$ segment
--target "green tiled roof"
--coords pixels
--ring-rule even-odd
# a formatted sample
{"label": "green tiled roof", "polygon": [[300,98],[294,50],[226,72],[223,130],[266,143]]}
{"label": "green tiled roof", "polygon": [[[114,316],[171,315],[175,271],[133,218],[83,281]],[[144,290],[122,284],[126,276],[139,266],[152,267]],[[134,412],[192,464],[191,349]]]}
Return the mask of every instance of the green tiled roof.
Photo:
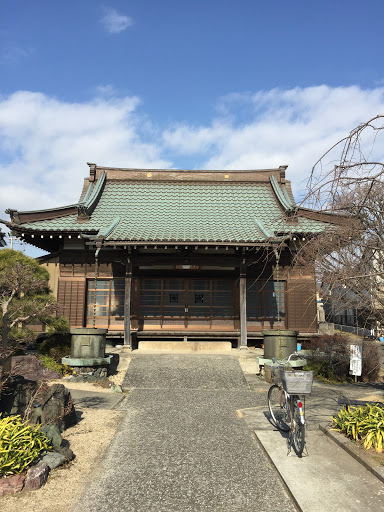
{"label": "green tiled roof", "polygon": [[[211,242],[265,242],[271,233],[317,233],[324,230],[326,224],[315,220],[299,217],[294,224],[290,222],[270,183],[230,182],[214,182],[124,181],[107,181],[89,220],[80,221],[75,213],[53,219],[22,223],[26,230],[86,233],[97,232],[104,235],[108,241],[145,241],[170,242],[174,241]],[[284,194],[287,203],[288,195]]]}

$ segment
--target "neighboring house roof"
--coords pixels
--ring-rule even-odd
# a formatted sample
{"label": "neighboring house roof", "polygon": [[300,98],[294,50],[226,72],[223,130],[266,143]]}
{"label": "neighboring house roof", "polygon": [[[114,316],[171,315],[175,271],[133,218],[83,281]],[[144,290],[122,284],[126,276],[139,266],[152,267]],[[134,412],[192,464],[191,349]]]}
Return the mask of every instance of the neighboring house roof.
{"label": "neighboring house roof", "polygon": [[[107,168],[90,164],[90,177],[86,179],[79,203],[54,209],[26,212],[7,210],[13,220],[5,223],[19,233],[26,235],[38,234],[54,236],[61,234],[87,235],[91,237],[100,237],[106,242],[139,242],[247,243],[263,243],[295,233],[311,235],[322,232],[329,224],[326,219],[311,218],[311,214],[295,206],[289,182],[285,178],[286,165],[277,169],[238,171],[192,171]],[[35,240],[34,245],[42,246]]]}

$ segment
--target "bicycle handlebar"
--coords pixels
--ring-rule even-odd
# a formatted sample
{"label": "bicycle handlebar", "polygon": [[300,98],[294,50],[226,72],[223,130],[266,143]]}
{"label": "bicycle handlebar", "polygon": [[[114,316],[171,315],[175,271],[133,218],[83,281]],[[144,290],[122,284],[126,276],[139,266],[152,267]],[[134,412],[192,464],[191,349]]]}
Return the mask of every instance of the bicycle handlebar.
{"label": "bicycle handlebar", "polygon": [[290,361],[291,357],[295,355],[299,355],[297,351],[294,352],[287,357],[289,358],[285,358],[281,360],[277,360],[277,359],[273,357],[272,360],[273,363],[278,362],[276,363],[283,364],[288,363]]}

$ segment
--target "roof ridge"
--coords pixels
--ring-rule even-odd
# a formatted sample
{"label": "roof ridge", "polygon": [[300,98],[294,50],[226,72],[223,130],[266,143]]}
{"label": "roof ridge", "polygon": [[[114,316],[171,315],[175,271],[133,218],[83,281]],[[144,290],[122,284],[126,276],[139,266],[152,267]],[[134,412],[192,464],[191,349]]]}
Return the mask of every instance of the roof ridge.
{"label": "roof ridge", "polygon": [[[240,173],[269,172],[279,172],[285,171],[288,166],[280,166],[275,168],[253,169],[181,169],[173,168],[169,169],[159,168],[145,168],[123,167],[112,167],[93,164],[88,164],[96,167],[96,169],[101,170],[131,171],[135,172],[140,171],[172,173],[172,172],[179,173],[197,173],[201,172],[206,173]],[[91,167],[93,172],[94,167]]]}
{"label": "roof ridge", "polygon": [[121,218],[119,217],[121,216],[116,216],[118,217],[115,217],[111,224],[105,229],[101,232],[99,232],[98,236],[105,238],[109,237],[113,231],[119,223]]}
{"label": "roof ridge", "polygon": [[278,200],[285,211],[291,211],[297,208],[295,204],[293,203],[292,202],[285,190],[281,188],[276,179],[272,174],[269,178],[273,189],[276,195]]}
{"label": "roof ridge", "polygon": [[94,187],[94,183],[93,182],[89,182],[89,185],[84,196],[82,200],[79,200],[79,204],[86,203],[89,198],[90,195]]}
{"label": "roof ridge", "polygon": [[259,219],[255,218],[254,220],[257,226],[266,238],[271,238],[273,235],[273,233],[265,227],[261,221]]}
{"label": "roof ridge", "polygon": [[93,187],[88,197],[85,197],[83,201],[85,210],[89,210],[91,208],[97,199],[101,191],[103,185],[106,179],[106,173],[103,171],[100,175],[96,183]]}
{"label": "roof ridge", "polygon": [[78,206],[78,213],[79,217],[84,218],[89,218],[91,214],[94,209],[99,198],[104,184],[106,180],[106,174],[103,170],[96,183],[91,182],[86,194],[82,202]]}

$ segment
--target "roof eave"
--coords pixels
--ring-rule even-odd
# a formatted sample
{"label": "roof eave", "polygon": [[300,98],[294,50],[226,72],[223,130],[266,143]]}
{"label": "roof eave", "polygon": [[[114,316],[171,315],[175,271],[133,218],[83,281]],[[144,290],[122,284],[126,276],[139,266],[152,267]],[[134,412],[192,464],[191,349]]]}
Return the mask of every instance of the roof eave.
{"label": "roof eave", "polygon": [[[138,246],[178,247],[182,246],[206,247],[263,247],[271,246],[274,241],[221,241],[197,241],[189,240],[175,241],[159,240],[161,241],[153,240],[149,241],[139,240],[131,240],[127,241],[117,240],[103,240],[103,246]],[[95,243],[101,239],[95,237],[94,240],[89,239],[87,245]]]}
{"label": "roof eave", "polygon": [[46,220],[51,220],[56,218],[65,217],[72,214],[76,214],[78,211],[78,205],[74,204],[60,207],[52,209],[29,211],[19,211],[11,209],[8,209],[4,212],[11,216],[11,222],[16,225],[20,225],[28,222],[32,222]]}

